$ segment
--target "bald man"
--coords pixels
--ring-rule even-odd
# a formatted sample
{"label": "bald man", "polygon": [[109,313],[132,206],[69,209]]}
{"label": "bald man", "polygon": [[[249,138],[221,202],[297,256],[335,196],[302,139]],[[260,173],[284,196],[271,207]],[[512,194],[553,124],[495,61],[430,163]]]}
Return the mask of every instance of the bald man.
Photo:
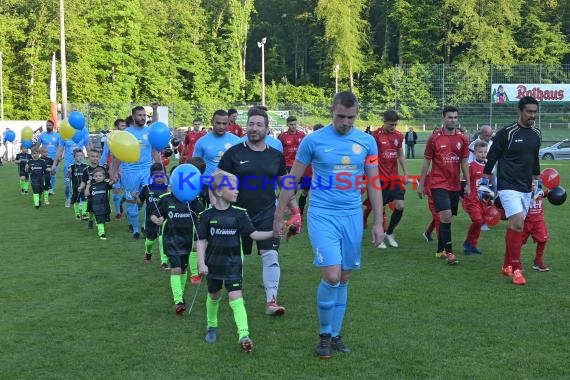
{"label": "bald man", "polygon": [[493,136],[493,131],[492,127],[488,125],[485,125],[480,128],[479,133],[477,139],[476,139],[470,143],[469,148],[469,152],[470,152],[468,160],[469,164],[470,163],[475,160],[474,151],[474,147],[477,141],[483,141],[487,143],[489,148],[489,150],[492,143],[491,139]]}

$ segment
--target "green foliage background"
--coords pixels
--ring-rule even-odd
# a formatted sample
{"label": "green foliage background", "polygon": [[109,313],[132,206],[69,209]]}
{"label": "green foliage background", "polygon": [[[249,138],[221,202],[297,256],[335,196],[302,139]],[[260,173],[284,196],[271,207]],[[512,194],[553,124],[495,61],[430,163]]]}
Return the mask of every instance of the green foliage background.
{"label": "green foliage background", "polygon": [[[449,90],[449,102],[469,102],[487,93],[488,65],[541,64],[551,68],[570,62],[570,2],[559,0],[363,0],[349,2],[341,0],[159,0],[148,2],[137,0],[65,0],[65,26],[67,39],[68,101],[74,104],[101,104],[103,109],[91,111],[111,115],[133,103],[146,103],[156,100],[163,104],[177,104],[180,122],[187,122],[181,115],[208,117],[214,109],[231,105],[259,102],[261,61],[257,41],[267,36],[266,54],[267,105],[287,104],[304,105],[309,115],[328,102],[335,88],[334,66],[339,65],[339,89],[350,88],[359,94],[362,103],[399,104],[399,99],[406,99],[399,111],[407,118],[434,109],[440,100],[430,95],[429,82],[435,64],[455,64],[458,68],[456,80]],[[3,55],[5,114],[6,119],[42,119],[48,116],[49,77],[52,52],[59,54],[59,0],[0,1],[0,51]],[[402,76],[395,73],[396,65],[413,65]]]}

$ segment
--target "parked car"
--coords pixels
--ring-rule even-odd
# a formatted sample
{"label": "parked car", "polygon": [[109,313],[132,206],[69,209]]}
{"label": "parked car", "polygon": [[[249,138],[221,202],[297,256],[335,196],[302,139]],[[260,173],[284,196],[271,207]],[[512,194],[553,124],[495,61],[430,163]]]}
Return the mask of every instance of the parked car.
{"label": "parked car", "polygon": [[539,157],[543,160],[551,160],[570,159],[570,139],[565,139],[565,140],[558,142],[553,145],[549,147],[540,149],[539,152]]}

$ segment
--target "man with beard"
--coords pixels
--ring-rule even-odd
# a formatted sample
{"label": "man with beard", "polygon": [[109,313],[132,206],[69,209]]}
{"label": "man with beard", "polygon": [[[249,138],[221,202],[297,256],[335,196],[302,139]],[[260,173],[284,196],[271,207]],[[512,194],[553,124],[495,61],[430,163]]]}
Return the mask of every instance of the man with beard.
{"label": "man with beard", "polygon": [[[46,131],[41,133],[38,138],[38,143],[43,147],[47,148],[47,155],[51,160],[55,159],[60,141],[60,134],[54,131],[54,123],[50,120],[46,120]],[[56,172],[50,173],[50,177],[51,187],[49,191],[48,190],[49,194],[54,194],[54,192],[56,181]]]}
{"label": "man with beard", "polygon": [[467,137],[457,130],[458,118],[458,109],[452,106],[446,106],[443,110],[443,127],[431,135],[426,144],[423,163],[421,171],[421,178],[417,188],[418,194],[421,199],[426,193],[424,185],[431,162],[432,168],[430,173],[431,185],[431,194],[437,212],[441,221],[436,256],[445,258],[448,264],[457,264],[457,259],[452,248],[451,222],[453,216],[457,214],[461,186],[460,175],[460,169],[466,181],[464,193],[467,198],[470,194],[469,171],[468,159],[469,155],[468,142]]}
{"label": "man with beard", "polygon": [[224,110],[216,110],[213,115],[211,122],[212,126],[212,131],[199,139],[196,143],[192,157],[201,157],[206,163],[206,168],[203,174],[206,177],[211,177],[218,165],[225,152],[240,139],[226,130],[228,123],[228,113]]}
{"label": "man with beard", "polygon": [[[125,131],[132,134],[139,141],[140,149],[140,157],[138,161],[133,163],[122,162],[118,160],[113,161],[111,172],[111,176],[114,182],[118,181],[119,177],[124,190],[125,197],[127,202],[126,207],[127,220],[132,227],[133,239],[140,239],[139,226],[139,208],[137,202],[138,195],[144,185],[149,184],[150,168],[153,162],[161,162],[160,153],[152,148],[148,136],[149,132],[149,128],[146,124],[147,116],[145,108],[141,106],[137,106],[132,109],[132,115],[133,123],[128,126]],[[153,105],[153,122],[157,120],[158,116],[156,109],[158,106],[155,102]]]}
{"label": "man with beard", "polygon": [[[273,220],[276,204],[276,191],[283,178],[287,173],[283,154],[268,144],[266,138],[269,131],[269,118],[265,110],[255,107],[248,111],[247,140],[232,147],[226,151],[219,163],[218,168],[235,175],[239,181],[239,194],[235,205],[246,209],[255,228],[260,231],[273,230]],[[286,309],[278,304],[277,297],[280,278],[280,267],[278,259],[279,239],[274,238],[256,242],[258,251],[262,259],[262,274],[266,295],[266,314],[275,316],[284,314]],[[289,222],[293,224],[299,233],[301,227],[301,220],[300,213],[296,200],[292,197],[289,203],[292,215]],[[244,254],[251,254],[253,242],[249,236],[242,236],[242,246]]]}
{"label": "man with beard", "polygon": [[487,156],[487,162],[483,171],[486,181],[481,181],[482,186],[490,182],[493,168],[498,162],[497,181],[497,187],[500,200],[508,220],[508,226],[505,238],[506,245],[504,261],[502,272],[505,276],[511,277],[513,285],[526,285],[526,280],[522,274],[521,251],[523,236],[524,222],[530,206],[531,200],[535,200],[543,195],[540,180],[540,165],[538,152],[541,145],[541,132],[534,125],[538,112],[538,101],[532,97],[526,96],[520,99],[518,106],[518,120],[510,125],[503,128],[493,137],[493,143]]}

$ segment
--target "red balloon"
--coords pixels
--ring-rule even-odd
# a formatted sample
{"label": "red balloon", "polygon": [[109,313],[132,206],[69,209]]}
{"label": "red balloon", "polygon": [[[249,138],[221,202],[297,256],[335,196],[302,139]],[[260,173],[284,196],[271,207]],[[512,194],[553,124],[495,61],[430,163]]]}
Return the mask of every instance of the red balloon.
{"label": "red balloon", "polygon": [[500,210],[493,205],[490,205],[486,208],[484,218],[485,224],[490,225],[488,226],[493,226],[497,225],[500,221],[502,216]]}
{"label": "red balloon", "polygon": [[560,175],[558,171],[552,168],[545,168],[541,173],[540,177],[544,186],[550,189],[557,187],[560,185]]}
{"label": "red balloon", "polygon": [[167,157],[163,157],[162,160],[162,162],[164,166],[168,166],[170,162],[169,158]]}

